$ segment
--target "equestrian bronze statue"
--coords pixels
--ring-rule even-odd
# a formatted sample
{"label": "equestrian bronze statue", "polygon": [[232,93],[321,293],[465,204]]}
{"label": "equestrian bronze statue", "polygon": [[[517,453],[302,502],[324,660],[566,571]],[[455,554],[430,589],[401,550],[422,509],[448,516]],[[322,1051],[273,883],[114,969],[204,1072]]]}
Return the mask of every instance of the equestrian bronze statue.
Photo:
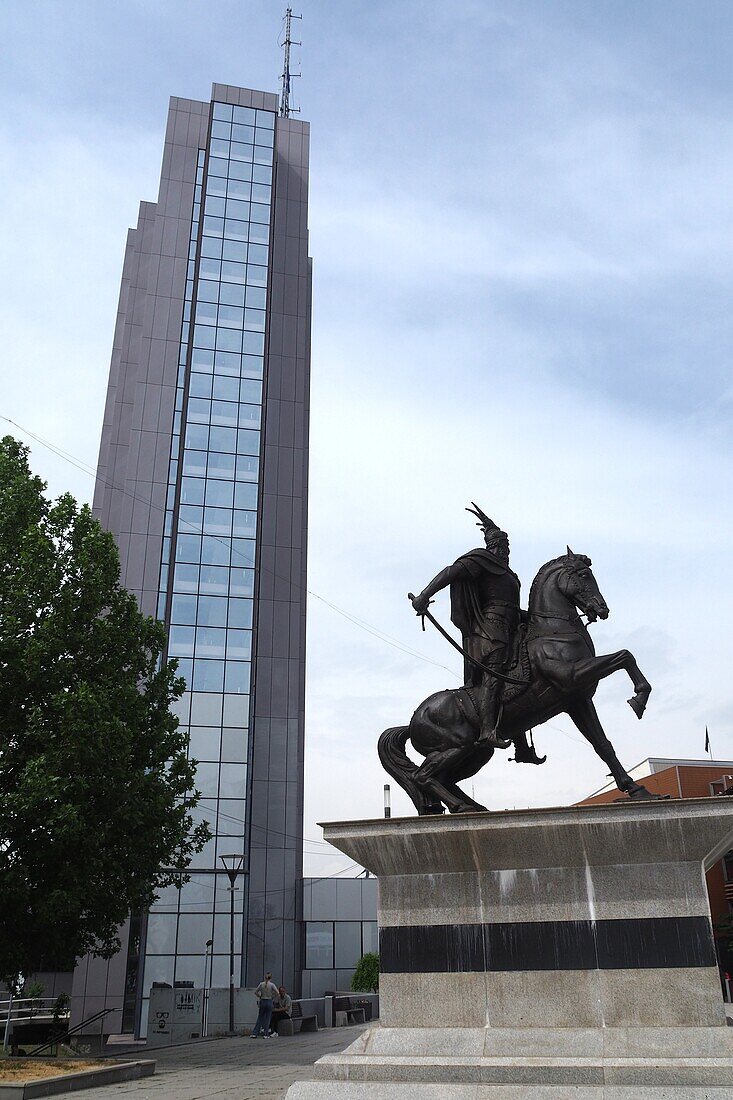
{"label": "equestrian bronze statue", "polygon": [[[608,618],[609,610],[591,570],[591,559],[571,551],[543,565],[531,586],[528,611],[520,610],[520,582],[509,566],[509,537],[474,504],[470,511],[478,517],[486,545],[465,554],[439,573],[419,595],[409,597],[418,616],[428,619],[464,657],[464,686],[435,693],[418,706],[408,726],[387,729],[379,738],[378,751],[385,770],[406,790],[421,815],[484,810],[456,785],[475,774],[499,751],[514,746],[517,763],[543,764],[546,758],[537,756],[531,738],[531,729],[565,712],[607,766],[618,788],[634,799],[656,798],[627,774],[605,734],[592,701],[599,681],[617,671],[626,670],[635,690],[628,702],[640,720],[652,689],[628,649],[597,657],[583,614],[589,623]],[[460,646],[428,611],[434,595],[449,587],[452,622],[462,635]],[[425,758],[418,767],[404,751],[409,738],[414,749]]]}

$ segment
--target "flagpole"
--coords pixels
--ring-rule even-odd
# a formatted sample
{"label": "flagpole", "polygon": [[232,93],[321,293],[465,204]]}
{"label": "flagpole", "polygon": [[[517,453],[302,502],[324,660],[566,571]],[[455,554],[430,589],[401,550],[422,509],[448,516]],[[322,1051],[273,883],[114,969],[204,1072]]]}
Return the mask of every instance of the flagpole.
{"label": "flagpole", "polygon": [[710,741],[708,729],[706,725],[705,730],[705,750],[708,754],[711,760],[713,759]]}

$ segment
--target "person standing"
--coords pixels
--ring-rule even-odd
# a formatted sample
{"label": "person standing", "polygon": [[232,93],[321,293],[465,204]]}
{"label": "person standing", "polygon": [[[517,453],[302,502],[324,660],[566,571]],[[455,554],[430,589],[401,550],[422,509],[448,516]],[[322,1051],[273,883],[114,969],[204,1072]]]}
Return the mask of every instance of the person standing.
{"label": "person standing", "polygon": [[259,1003],[257,1020],[251,1034],[252,1039],[261,1034],[265,1037],[269,1037],[269,1033],[274,1001],[278,996],[278,989],[272,981],[272,972],[267,972],[264,980],[255,988],[255,996]]}

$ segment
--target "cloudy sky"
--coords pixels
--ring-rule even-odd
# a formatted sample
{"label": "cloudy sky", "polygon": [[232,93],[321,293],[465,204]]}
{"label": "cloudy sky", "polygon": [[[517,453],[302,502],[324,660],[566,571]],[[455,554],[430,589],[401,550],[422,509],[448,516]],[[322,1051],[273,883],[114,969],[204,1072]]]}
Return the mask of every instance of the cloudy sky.
{"label": "cloudy sky", "polygon": [[[298,100],[312,125],[311,218],[314,291],[306,830],[317,841],[317,821],[380,815],[383,781],[374,743],[384,727],[406,723],[421,698],[458,682],[461,661],[438,636],[421,632],[405,596],[481,539],[463,507],[474,499],[509,532],[525,595],[538,566],[570,546],[589,555],[612,616],[592,629],[599,653],[629,647],[655,688],[642,724],[625,704],[630,685],[621,673],[602,684],[597,696],[600,717],[623,762],[630,767],[648,756],[701,757],[707,723],[715,757],[733,758],[730,623],[733,292],[733,11],[728,3],[455,0],[303,0]],[[3,176],[0,317],[3,356],[0,412],[95,467],[125,235],[141,199],[155,199],[169,94],[208,99],[212,80],[277,91],[281,7],[261,0],[6,0],[0,11]],[[536,731],[548,764],[534,769],[495,759],[473,782],[474,795],[491,808],[568,804],[604,785],[605,769],[565,716]],[[90,476],[36,444],[31,461],[53,491],[91,498]],[[336,872],[346,861],[311,842],[310,873]],[[413,811],[403,792],[393,789],[394,813]],[[447,622],[445,594],[435,610]]]}

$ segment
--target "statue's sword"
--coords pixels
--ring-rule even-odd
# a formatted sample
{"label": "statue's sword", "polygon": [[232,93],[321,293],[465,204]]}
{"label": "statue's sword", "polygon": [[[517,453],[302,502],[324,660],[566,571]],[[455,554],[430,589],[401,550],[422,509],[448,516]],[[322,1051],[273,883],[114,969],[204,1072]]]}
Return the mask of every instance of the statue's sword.
{"label": "statue's sword", "polygon": [[[423,621],[423,631],[424,629],[424,619],[427,618],[443,637],[467,660],[488,674],[504,683],[522,686],[526,686],[530,681],[515,678],[499,672],[499,671],[484,664],[467,653],[443,627],[427,609],[420,617]],[[408,597],[412,602],[415,598],[413,594],[409,592]]]}

